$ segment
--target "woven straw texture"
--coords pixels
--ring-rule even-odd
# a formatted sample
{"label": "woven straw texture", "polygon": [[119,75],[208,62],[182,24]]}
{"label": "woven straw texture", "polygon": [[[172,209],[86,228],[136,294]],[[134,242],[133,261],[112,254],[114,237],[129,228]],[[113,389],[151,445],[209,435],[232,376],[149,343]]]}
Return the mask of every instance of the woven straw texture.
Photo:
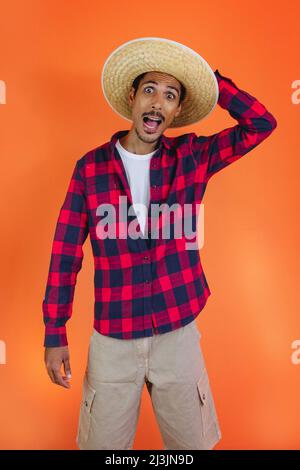
{"label": "woven straw texture", "polygon": [[170,74],[182,83],[186,89],[186,96],[182,104],[181,112],[173,121],[170,127],[181,127],[195,123],[207,116],[214,108],[218,99],[218,84],[213,71],[204,59],[193,50],[177,42],[160,38],[142,38],[138,40],[129,41],[112,52],[104,64],[102,72],[102,87],[105,98],[114,111],[126,119],[131,120],[131,109],[128,103],[128,97],[133,80],[143,72],[157,71]]}

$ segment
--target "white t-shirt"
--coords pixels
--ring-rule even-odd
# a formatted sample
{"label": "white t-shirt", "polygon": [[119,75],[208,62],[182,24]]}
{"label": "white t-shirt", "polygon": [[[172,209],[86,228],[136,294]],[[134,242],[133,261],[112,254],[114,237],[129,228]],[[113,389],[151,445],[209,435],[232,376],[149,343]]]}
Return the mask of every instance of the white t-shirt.
{"label": "white t-shirt", "polygon": [[150,198],[150,181],[149,174],[150,162],[152,155],[157,151],[155,150],[148,154],[144,154],[140,155],[129,152],[121,145],[118,138],[116,145],[123,162],[130,188],[133,204],[133,208],[137,216],[140,227],[143,234],[145,229],[147,215]]}

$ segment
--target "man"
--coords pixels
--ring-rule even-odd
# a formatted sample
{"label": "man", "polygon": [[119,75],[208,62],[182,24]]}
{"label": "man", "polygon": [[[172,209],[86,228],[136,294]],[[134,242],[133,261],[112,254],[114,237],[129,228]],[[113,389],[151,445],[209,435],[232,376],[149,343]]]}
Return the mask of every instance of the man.
{"label": "man", "polygon": [[[80,449],[132,449],[144,384],[146,383],[166,449],[212,449],[222,437],[204,359],[199,342],[201,336],[194,320],[204,307],[211,292],[202,268],[198,249],[189,249],[190,232],[177,236],[175,221],[190,219],[195,227],[197,215],[196,204],[200,204],[210,177],[251,150],[269,136],[277,124],[275,119],[260,102],[217,71],[213,72],[205,60],[194,51],[174,41],[160,38],[140,38],[123,44],[110,55],[103,67],[102,86],[105,98],[114,111],[132,122],[130,130],[116,132],[108,142],[88,152],[77,161],[59,217],[53,243],[49,273],[43,308],[45,328],[45,366],[53,383],[69,388],[71,372],[65,323],[72,315],[72,305],[77,274],[81,268],[83,256],[82,246],[89,233],[95,262],[95,316],[83,386],[83,393],[76,441]],[[164,132],[167,128],[180,127],[197,122],[210,114],[217,103],[238,121],[236,125],[210,136],[198,136],[194,133],[187,133],[174,137],[165,137]],[[151,213],[155,205],[171,206],[175,204],[174,219],[170,219],[168,212]],[[189,217],[181,214],[187,204],[192,208]],[[103,207],[110,215],[101,219]],[[167,226],[169,230],[167,238],[162,232]],[[109,237],[104,231],[108,221]],[[65,376],[59,371],[63,363]],[[122,196],[126,201],[124,211]]]}

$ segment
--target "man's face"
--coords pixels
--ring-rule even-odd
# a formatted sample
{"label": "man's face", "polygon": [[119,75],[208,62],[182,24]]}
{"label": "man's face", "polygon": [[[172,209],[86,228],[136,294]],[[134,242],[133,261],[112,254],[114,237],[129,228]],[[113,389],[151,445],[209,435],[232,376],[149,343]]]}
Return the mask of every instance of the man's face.
{"label": "man's face", "polygon": [[[142,142],[151,143],[157,141],[161,134],[169,127],[172,122],[179,114],[181,110],[181,104],[179,105],[180,92],[180,84],[177,79],[170,75],[159,72],[148,72],[141,80],[135,96],[133,87],[131,88],[129,96],[129,103],[132,110],[132,127]],[[149,120],[149,118],[157,119],[154,122]]]}

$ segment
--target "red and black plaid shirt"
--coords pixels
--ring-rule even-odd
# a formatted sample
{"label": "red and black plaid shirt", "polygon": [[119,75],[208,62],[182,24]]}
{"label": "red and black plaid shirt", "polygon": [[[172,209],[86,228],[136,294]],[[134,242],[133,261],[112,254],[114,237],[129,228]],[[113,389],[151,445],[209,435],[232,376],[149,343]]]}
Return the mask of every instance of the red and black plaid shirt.
{"label": "red and black plaid shirt", "polygon": [[[175,137],[161,135],[157,149],[150,162],[150,200],[146,235],[136,238],[119,236],[104,239],[100,237],[101,217],[96,210],[101,203],[112,203],[118,214],[119,196],[127,196],[128,208],[132,203],[131,193],[122,160],[115,146],[117,139],[126,134],[128,130],[116,132],[108,142],[88,152],[76,162],[67,193],[59,214],[53,242],[48,279],[42,306],[44,322],[46,327],[44,347],[67,346],[66,323],[71,316],[76,279],[82,265],[83,255],[83,245],[89,233],[94,259],[95,272],[94,281],[95,296],[94,313],[94,328],[102,334],[122,339],[131,339],[174,330],[194,320],[202,309],[211,293],[201,265],[199,250],[186,249],[187,234],[176,239],[172,222],[169,238],[152,236],[153,217],[150,204],[178,204],[181,208],[185,203],[192,206],[193,230],[196,230],[196,213],[195,206],[201,203],[208,182],[211,176],[240,158],[267,138],[277,126],[276,119],[257,99],[237,87],[233,81],[223,76],[216,69],[215,74],[219,87],[218,104],[229,112],[239,123],[210,136],[198,136],[194,133],[188,133]],[[116,217],[115,228],[126,227],[134,221],[139,228],[136,215],[128,215],[125,223],[122,217]],[[160,231],[164,219],[161,215],[156,221]]]}

